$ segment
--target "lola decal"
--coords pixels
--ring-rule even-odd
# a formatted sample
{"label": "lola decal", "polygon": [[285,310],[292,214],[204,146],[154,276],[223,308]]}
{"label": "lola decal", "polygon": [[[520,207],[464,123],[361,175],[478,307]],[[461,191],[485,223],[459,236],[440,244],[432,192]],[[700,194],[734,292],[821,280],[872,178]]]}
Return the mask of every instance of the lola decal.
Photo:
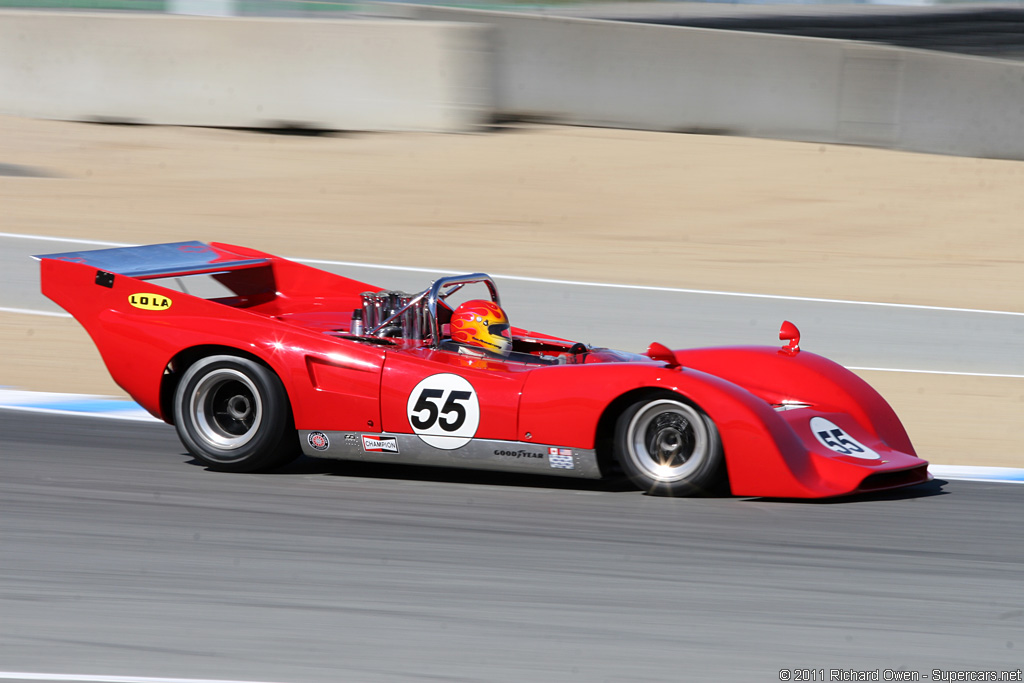
{"label": "lola decal", "polygon": [[407,403],[407,415],[413,431],[424,442],[439,449],[452,450],[468,444],[476,433],[480,418],[480,409],[477,393],[468,380],[455,374],[443,373],[429,376],[418,383],[410,393]]}
{"label": "lola decal", "polygon": [[399,449],[397,439],[393,437],[379,437],[366,435],[362,435],[362,445],[365,452],[376,452],[399,453]]}
{"label": "lola decal", "polygon": [[155,311],[166,310],[170,308],[172,304],[172,300],[165,296],[156,294],[144,293],[137,293],[129,295],[128,300],[131,305],[136,308]]}
{"label": "lola decal", "polygon": [[873,460],[880,459],[880,455],[859,442],[841,428],[825,418],[817,416],[810,419],[810,427],[816,438],[820,443],[836,453],[862,459]]}

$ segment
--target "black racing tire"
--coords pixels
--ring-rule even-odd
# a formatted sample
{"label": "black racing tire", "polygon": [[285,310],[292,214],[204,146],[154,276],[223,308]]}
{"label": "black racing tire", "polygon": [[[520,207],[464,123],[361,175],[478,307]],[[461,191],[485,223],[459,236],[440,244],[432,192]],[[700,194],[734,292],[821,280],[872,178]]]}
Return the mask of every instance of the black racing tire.
{"label": "black racing tire", "polygon": [[717,428],[712,420],[698,408],[683,400],[678,395],[666,393],[635,402],[620,415],[616,424],[614,451],[616,460],[632,483],[651,495],[678,497],[725,494],[729,491],[724,456]]}
{"label": "black racing tire", "polygon": [[286,392],[278,376],[265,366],[245,358],[227,355],[216,355],[202,358],[187,369],[177,387],[174,399],[175,424],[180,440],[191,455],[210,469],[231,472],[255,472],[277,468],[295,459],[301,452]]}

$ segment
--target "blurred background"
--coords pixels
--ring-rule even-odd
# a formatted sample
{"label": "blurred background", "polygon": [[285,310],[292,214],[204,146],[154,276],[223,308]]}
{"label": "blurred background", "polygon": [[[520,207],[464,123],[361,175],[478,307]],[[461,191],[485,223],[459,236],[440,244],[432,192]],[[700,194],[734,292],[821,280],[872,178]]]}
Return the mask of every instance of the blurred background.
{"label": "blurred background", "polygon": [[[374,287],[418,291],[441,273],[486,271],[494,275],[513,325],[639,352],[653,340],[668,345],[775,344],[784,318],[799,325],[802,347],[853,368],[893,405],[921,456],[938,465],[1022,467],[1019,430],[1024,414],[1024,23],[1021,3],[396,3],[259,0],[0,0],[0,396],[61,392],[121,397],[84,329],[39,293],[37,254],[194,239],[245,245],[353,277]],[[1019,672],[1024,623],[1019,580],[1024,554],[1019,485],[942,480],[907,492],[821,504],[751,499],[655,499],[615,486],[305,460],[271,476],[214,474],[191,462],[166,424],[1,411],[0,420],[0,677],[8,680],[189,681],[154,676],[305,683],[351,681],[766,681],[850,669],[931,674],[989,669]]]}

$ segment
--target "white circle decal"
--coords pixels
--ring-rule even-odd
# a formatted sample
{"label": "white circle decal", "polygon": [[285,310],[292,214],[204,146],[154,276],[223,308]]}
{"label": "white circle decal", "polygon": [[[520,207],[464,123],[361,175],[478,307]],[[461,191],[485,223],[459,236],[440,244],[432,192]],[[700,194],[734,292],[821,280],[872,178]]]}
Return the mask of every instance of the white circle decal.
{"label": "white circle decal", "polygon": [[413,431],[426,443],[439,449],[452,450],[468,444],[475,434],[479,425],[480,413],[477,393],[469,381],[455,374],[443,373],[429,376],[418,383],[410,393],[407,405],[407,415]]}
{"label": "white circle decal", "polygon": [[858,458],[871,460],[880,459],[880,455],[858,441],[832,422],[819,416],[810,419],[810,428],[819,442],[831,450],[840,454]]}

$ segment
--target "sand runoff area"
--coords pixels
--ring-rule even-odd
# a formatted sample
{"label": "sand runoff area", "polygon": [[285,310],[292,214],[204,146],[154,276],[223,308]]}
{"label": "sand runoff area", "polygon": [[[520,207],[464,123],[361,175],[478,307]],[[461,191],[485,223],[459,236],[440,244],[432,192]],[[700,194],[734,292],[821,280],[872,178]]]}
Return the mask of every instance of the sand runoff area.
{"label": "sand runoff area", "polygon": [[[526,126],[473,135],[372,134],[302,137],[216,129],[93,125],[0,117],[0,163],[36,167],[55,177],[0,177],[0,231],[137,243],[199,239],[242,244],[275,253],[331,259],[608,282],[1014,311],[1024,311],[1024,163],[903,153],[855,147],[589,128]],[[937,463],[1024,466],[1018,431],[1024,426],[1024,379],[867,372],[861,374],[895,406],[922,456]],[[0,313],[0,384],[28,389],[119,395],[86,334],[73,320]],[[969,344],[971,330],[948,330]]]}

